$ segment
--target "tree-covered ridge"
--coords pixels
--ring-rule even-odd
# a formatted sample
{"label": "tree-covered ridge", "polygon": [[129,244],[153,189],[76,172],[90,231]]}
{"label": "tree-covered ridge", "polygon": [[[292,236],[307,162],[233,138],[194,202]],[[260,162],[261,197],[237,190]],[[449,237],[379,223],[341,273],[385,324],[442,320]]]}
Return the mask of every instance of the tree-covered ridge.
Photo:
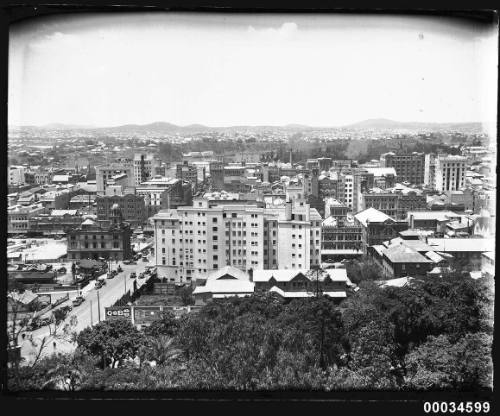
{"label": "tree-covered ridge", "polygon": [[440,279],[424,278],[402,288],[381,288],[371,281],[360,282],[360,290],[338,305],[326,297],[295,300],[287,304],[270,294],[249,297],[214,300],[195,314],[187,315],[179,320],[168,314],[145,330],[139,331],[126,321],[107,321],[81,332],[77,338],[78,348],[74,354],[43,359],[33,367],[20,367],[18,377],[10,373],[10,390],[52,389],[77,390],[225,389],[244,390],[309,389],[321,390],[380,389],[402,390],[431,389],[475,390],[492,387],[493,279],[466,279],[453,275]]}

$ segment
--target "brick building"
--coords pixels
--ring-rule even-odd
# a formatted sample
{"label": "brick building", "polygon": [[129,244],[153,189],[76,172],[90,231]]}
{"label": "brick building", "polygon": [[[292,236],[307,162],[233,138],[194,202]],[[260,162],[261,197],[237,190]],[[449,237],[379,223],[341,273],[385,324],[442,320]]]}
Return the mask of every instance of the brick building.
{"label": "brick building", "polygon": [[132,232],[128,223],[123,222],[120,208],[116,203],[112,208],[112,214],[109,221],[94,221],[90,219],[85,220],[79,227],[68,232],[68,243],[67,256],[69,260],[92,259],[99,259],[100,257],[119,261],[132,257],[131,240]]}
{"label": "brick building", "polygon": [[121,196],[100,196],[96,197],[97,213],[98,220],[110,220],[112,213],[112,209],[115,204],[119,205],[121,209],[124,221],[128,222],[132,228],[145,224],[144,223],[147,219],[147,212],[144,197],[132,194],[128,194]]}

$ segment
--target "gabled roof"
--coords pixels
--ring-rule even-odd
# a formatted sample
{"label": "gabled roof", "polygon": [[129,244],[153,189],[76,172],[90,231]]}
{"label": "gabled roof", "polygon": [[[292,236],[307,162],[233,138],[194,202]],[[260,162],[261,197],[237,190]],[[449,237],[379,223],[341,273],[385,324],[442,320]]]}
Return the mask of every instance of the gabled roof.
{"label": "gabled roof", "polygon": [[267,282],[273,277],[278,282],[288,282],[295,278],[300,273],[306,276],[308,269],[280,269],[276,270],[268,269],[263,269],[259,270],[255,270],[253,273],[253,282]]}
{"label": "gabled roof", "polygon": [[342,268],[337,268],[335,269],[330,269],[324,270],[324,273],[327,273],[329,278],[333,281],[336,282],[347,282],[348,280],[347,273],[346,269]]}
{"label": "gabled roof", "polygon": [[384,256],[392,263],[432,263],[432,261],[411,248],[403,245],[399,245],[386,249],[384,252]]}
{"label": "gabled roof", "polygon": [[38,298],[38,295],[33,293],[32,291],[27,290],[22,293],[16,292],[10,292],[8,295],[9,298],[13,299],[13,300],[21,303],[27,305],[29,304]]}
{"label": "gabled roof", "polygon": [[372,207],[370,207],[360,212],[354,216],[359,222],[365,226],[367,226],[367,222],[383,222],[387,220],[392,220],[392,218],[384,213]]}
{"label": "gabled roof", "polygon": [[433,251],[429,251],[425,253],[426,258],[427,257],[435,263],[439,263],[445,259],[437,253]]}
{"label": "gabled roof", "polygon": [[194,289],[193,294],[211,293],[214,294],[250,294],[254,292],[254,287],[256,285],[248,280],[231,279],[211,280],[207,279],[205,286],[198,286]]}
{"label": "gabled roof", "polygon": [[245,281],[249,281],[249,277],[247,273],[237,268],[230,266],[226,266],[211,273],[207,277],[207,281],[218,280],[228,280],[222,278],[227,275],[234,277],[234,279]]}

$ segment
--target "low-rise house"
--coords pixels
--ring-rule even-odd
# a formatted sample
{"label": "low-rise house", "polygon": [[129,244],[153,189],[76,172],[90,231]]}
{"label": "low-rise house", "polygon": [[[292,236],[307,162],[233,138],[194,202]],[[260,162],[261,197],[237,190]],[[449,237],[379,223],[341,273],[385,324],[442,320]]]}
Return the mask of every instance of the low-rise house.
{"label": "low-rise house", "polygon": [[350,282],[347,276],[346,269],[336,269],[320,270],[307,269],[297,270],[281,269],[279,270],[256,270],[252,273],[256,292],[272,292],[277,294],[286,299],[313,297],[319,294],[326,295],[335,299],[342,299],[347,297],[347,289]]}
{"label": "low-rise house", "polygon": [[248,296],[254,294],[254,283],[250,280],[250,276],[248,274],[241,270],[231,266],[226,266],[209,274],[206,279],[204,285],[200,285],[202,279],[197,279],[197,287],[194,289],[193,294],[196,305],[204,304],[210,300],[216,298],[222,298],[236,296]]}

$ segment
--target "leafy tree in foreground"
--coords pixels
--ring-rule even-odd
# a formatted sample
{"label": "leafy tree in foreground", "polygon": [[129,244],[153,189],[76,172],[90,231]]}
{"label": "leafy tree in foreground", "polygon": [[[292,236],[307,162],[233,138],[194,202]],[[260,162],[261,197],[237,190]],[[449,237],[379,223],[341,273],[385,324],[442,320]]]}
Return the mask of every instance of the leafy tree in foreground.
{"label": "leafy tree in foreground", "polygon": [[77,339],[78,349],[91,355],[100,358],[100,362],[103,368],[110,365],[114,365],[117,361],[120,365],[126,359],[132,359],[136,356],[139,349],[144,343],[144,334],[136,329],[129,320],[121,320],[103,321],[92,327],[87,327],[78,335]]}
{"label": "leafy tree in foreground", "polygon": [[492,359],[491,354],[492,336],[482,333],[476,334],[468,334],[456,343],[451,343],[448,335],[442,335],[435,337],[429,337],[428,341],[412,352],[406,357],[408,370],[407,387],[415,389],[457,389],[466,390],[481,387],[492,388]]}
{"label": "leafy tree in foreground", "polygon": [[175,336],[179,329],[180,324],[178,319],[175,318],[174,314],[168,311],[164,311],[161,318],[151,323],[152,324],[144,329],[144,333],[149,336],[156,337],[156,336],[165,335],[171,337]]}

